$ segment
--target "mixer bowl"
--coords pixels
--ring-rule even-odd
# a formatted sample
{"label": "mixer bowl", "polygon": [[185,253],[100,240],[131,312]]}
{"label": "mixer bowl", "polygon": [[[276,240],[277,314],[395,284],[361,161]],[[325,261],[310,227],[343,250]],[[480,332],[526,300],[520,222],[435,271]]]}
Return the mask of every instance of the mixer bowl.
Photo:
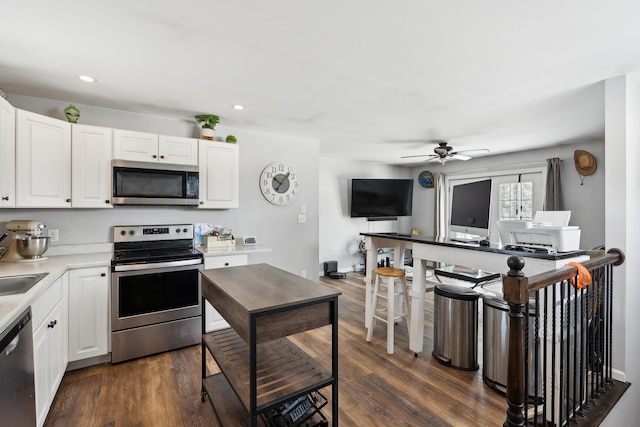
{"label": "mixer bowl", "polygon": [[28,236],[24,237],[16,238],[16,248],[19,254],[25,258],[29,259],[33,259],[40,258],[47,250],[49,245],[50,237],[38,236]]}

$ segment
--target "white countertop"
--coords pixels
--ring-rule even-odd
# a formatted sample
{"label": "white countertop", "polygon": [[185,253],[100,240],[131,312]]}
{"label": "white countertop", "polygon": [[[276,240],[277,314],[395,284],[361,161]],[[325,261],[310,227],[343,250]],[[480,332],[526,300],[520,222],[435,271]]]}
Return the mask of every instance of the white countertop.
{"label": "white countertop", "polygon": [[208,249],[204,247],[196,247],[203,255],[205,257],[225,256],[232,255],[248,254],[264,252],[270,252],[273,250],[271,248],[263,245],[251,245],[245,246],[240,243],[236,243],[235,247],[227,248],[220,248]]}
{"label": "white countertop", "polygon": [[50,273],[27,292],[23,294],[0,296],[0,331],[2,331],[42,294],[51,285],[67,271],[71,269],[97,267],[110,266],[113,252],[90,253],[52,256],[46,253],[47,259],[34,262],[0,262],[0,277],[30,274]]}

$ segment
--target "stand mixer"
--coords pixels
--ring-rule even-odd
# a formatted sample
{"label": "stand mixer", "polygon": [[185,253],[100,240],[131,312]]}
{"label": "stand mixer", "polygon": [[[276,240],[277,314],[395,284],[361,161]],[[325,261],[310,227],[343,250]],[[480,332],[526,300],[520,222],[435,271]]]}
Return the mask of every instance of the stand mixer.
{"label": "stand mixer", "polygon": [[[42,256],[48,247],[49,237],[41,236],[45,225],[39,221],[33,220],[13,220],[6,223],[6,230],[11,236],[11,243],[4,255],[0,258],[0,262],[33,262],[43,260],[48,258]],[[28,247],[29,253],[26,253],[24,246]]]}

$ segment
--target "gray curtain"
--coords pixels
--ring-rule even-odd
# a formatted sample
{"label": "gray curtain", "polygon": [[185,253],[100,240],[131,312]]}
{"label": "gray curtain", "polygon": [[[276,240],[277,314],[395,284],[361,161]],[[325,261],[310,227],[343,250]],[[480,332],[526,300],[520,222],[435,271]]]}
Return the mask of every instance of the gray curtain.
{"label": "gray curtain", "polygon": [[436,199],[435,208],[436,209],[435,216],[435,236],[444,237],[447,231],[446,222],[446,209],[445,198],[446,194],[445,189],[445,177],[442,173],[438,173],[435,180]]}
{"label": "gray curtain", "polygon": [[543,206],[543,210],[548,211],[553,211],[562,210],[561,178],[560,172],[562,160],[559,158],[551,158],[547,160],[547,175],[545,197]]}

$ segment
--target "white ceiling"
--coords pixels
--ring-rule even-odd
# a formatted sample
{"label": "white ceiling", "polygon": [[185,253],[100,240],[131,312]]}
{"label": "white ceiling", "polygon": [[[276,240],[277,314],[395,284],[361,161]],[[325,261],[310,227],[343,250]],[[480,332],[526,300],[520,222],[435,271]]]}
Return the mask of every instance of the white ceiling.
{"label": "white ceiling", "polygon": [[[322,155],[399,164],[416,164],[399,156],[433,153],[433,139],[445,139],[457,150],[490,149],[490,154],[604,138],[604,79],[640,69],[640,2],[580,0],[522,2],[510,0],[456,1],[414,0],[385,1],[381,0],[253,0],[133,0],[86,1],[14,0],[0,5],[0,87],[6,92],[130,111],[183,117],[191,121],[194,114],[219,114],[222,124],[319,139]],[[95,84],[81,83],[75,76],[86,73],[99,79]],[[234,111],[231,104],[244,104],[244,111]]]}

